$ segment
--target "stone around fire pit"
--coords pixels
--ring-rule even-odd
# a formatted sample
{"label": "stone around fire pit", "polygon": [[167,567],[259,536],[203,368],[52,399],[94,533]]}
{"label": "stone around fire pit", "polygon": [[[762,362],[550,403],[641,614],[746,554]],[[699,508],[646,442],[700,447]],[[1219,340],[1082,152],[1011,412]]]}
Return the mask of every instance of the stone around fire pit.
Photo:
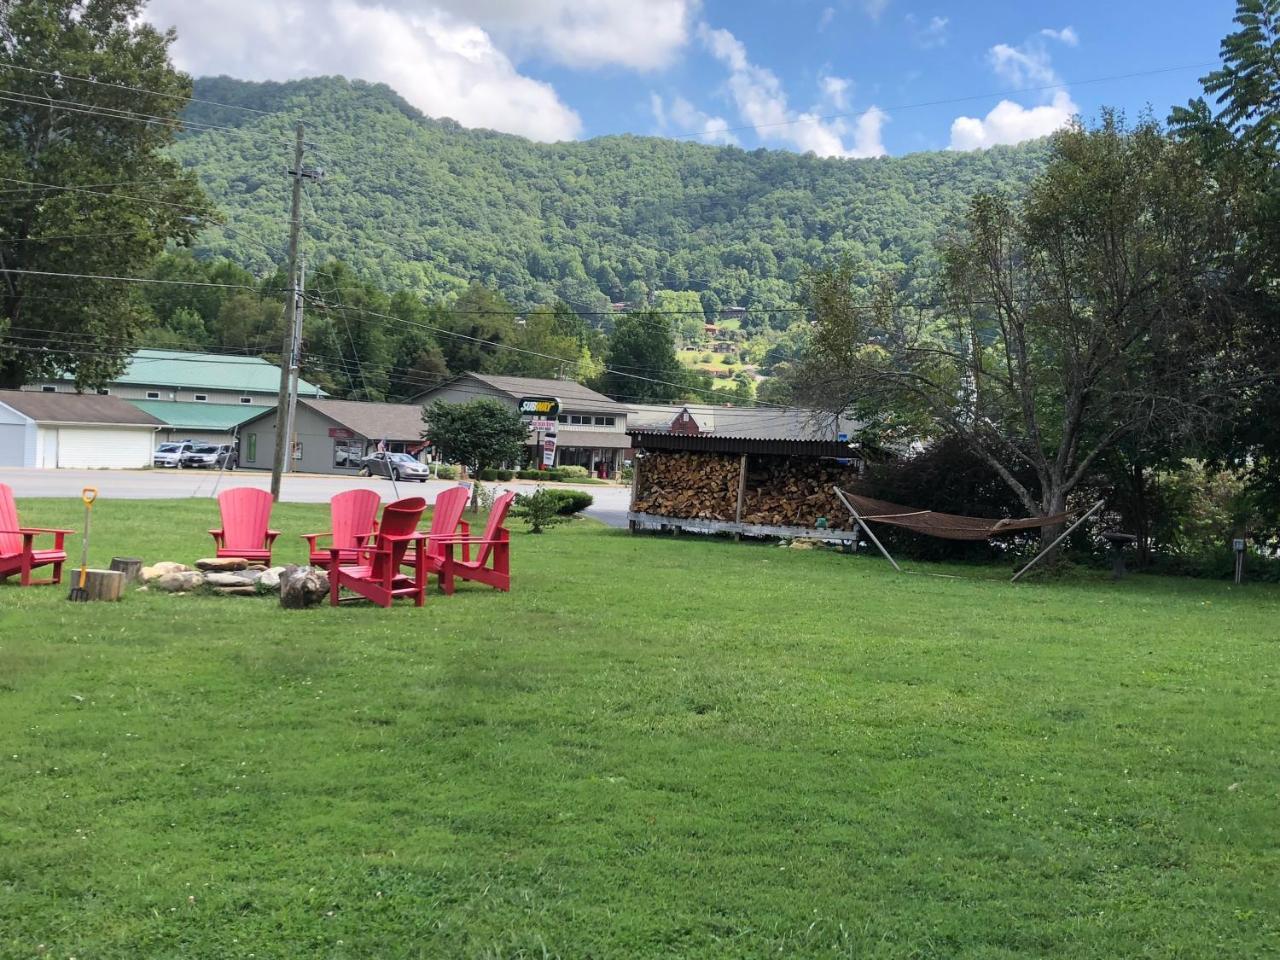
{"label": "stone around fire pit", "polygon": [[224,557],[220,558],[205,558],[197,560],[195,565],[199,570],[224,572],[246,570],[250,565],[248,559],[231,557]]}

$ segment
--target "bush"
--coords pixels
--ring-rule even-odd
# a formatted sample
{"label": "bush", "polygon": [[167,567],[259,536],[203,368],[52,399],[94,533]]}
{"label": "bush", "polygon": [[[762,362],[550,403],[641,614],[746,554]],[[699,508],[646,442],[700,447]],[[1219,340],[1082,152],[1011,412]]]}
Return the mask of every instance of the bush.
{"label": "bush", "polygon": [[460,475],[459,467],[455,465],[445,464],[441,464],[437,466],[436,475],[438,479],[447,480],[457,480]]}
{"label": "bush", "polygon": [[594,501],[592,495],[582,491],[572,490],[557,490],[551,491],[559,500],[558,513],[564,516],[571,516],[583,511],[591,506]]}
{"label": "bush", "polygon": [[513,479],[514,475],[514,471],[507,469],[500,469],[496,471],[496,479],[500,481],[509,481]]}
{"label": "bush", "polygon": [[530,533],[539,534],[549,527],[569,521],[569,517],[560,512],[561,500],[559,495],[562,491],[554,491],[540,488],[533,493],[518,495],[514,501],[513,514],[530,524]]}
{"label": "bush", "polygon": [[517,472],[517,478],[524,480],[536,480],[544,478],[542,472],[534,469],[522,469]]}
{"label": "bush", "polygon": [[485,468],[479,471],[478,479],[482,481],[492,482],[498,479],[498,470],[495,468]]}
{"label": "bush", "polygon": [[590,475],[587,467],[572,465],[568,465],[557,468],[551,472],[558,474],[561,479],[586,478]]}

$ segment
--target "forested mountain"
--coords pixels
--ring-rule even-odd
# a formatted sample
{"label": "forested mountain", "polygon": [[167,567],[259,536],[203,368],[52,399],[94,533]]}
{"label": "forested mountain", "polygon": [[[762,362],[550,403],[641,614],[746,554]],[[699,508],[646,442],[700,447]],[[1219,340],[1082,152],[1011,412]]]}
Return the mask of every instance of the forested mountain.
{"label": "forested mountain", "polygon": [[752,308],[756,324],[772,309],[796,303],[798,280],[808,265],[849,256],[862,272],[931,273],[932,244],[974,193],[984,190],[1018,191],[1043,164],[1043,144],[970,153],[924,153],[895,158],[851,161],[634,136],[545,144],[425,117],[386,86],[331,77],[279,84],[213,78],[196,81],[196,97],[252,109],[193,104],[186,114],[193,127],[175,148],[179,160],[195,168],[227,222],[202,232],[197,254],[231,259],[262,275],[283,262],[292,125],[298,119],[307,124],[308,164],[324,167],[325,182],[306,187],[306,247],[314,262],[337,258],[386,289],[411,289],[430,300],[447,299],[477,280],[522,308],[563,299],[579,311],[606,311],[610,301],[642,302],[657,289],[697,291],[708,312],[732,304]]}

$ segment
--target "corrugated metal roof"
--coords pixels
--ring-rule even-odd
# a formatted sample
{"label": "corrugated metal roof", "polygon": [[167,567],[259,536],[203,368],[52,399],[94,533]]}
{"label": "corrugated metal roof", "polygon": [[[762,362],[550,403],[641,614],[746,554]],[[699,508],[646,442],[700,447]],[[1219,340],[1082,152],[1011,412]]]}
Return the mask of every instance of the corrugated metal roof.
{"label": "corrugated metal roof", "polygon": [[0,402],[37,422],[58,423],[110,424],[136,426],[162,426],[163,421],[147,413],[125,400],[116,397],[93,394],[67,393],[51,393],[28,391],[0,391]]}
{"label": "corrugated metal roof", "polygon": [[217,404],[200,402],[149,400],[127,401],[172,427],[182,429],[224,431],[229,431],[244,422],[272,408],[239,404]]}
{"label": "corrugated metal roof", "polygon": [[[123,373],[110,382],[119,384],[174,387],[185,389],[216,389],[229,391],[278,393],[281,368],[258,357],[236,356],[153,349],[142,349],[134,353]],[[299,380],[299,391],[304,394],[326,396],[324,392],[308,382]]]}
{"label": "corrugated metal roof", "polygon": [[752,437],[738,437],[713,434],[678,434],[640,430],[628,432],[634,448],[647,451],[673,450],[738,454],[755,454],[844,459],[857,462],[862,456],[846,442],[814,439],[804,440]]}
{"label": "corrugated metal roof", "polygon": [[743,438],[806,441],[835,441],[839,433],[853,434],[860,428],[858,423],[826,412],[794,407],[742,407],[692,403],[671,406],[646,405],[638,408],[628,422],[628,426],[651,432],[668,432],[670,425],[681,411],[687,409],[695,420],[702,435]]}

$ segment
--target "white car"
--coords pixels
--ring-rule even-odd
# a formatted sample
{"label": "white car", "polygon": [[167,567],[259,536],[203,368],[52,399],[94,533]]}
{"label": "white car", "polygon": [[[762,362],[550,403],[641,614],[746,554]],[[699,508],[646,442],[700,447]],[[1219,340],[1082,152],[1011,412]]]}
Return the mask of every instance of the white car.
{"label": "white car", "polygon": [[191,441],[161,443],[156,449],[153,455],[153,466],[161,467],[182,468],[182,457],[189,453],[194,445]]}

